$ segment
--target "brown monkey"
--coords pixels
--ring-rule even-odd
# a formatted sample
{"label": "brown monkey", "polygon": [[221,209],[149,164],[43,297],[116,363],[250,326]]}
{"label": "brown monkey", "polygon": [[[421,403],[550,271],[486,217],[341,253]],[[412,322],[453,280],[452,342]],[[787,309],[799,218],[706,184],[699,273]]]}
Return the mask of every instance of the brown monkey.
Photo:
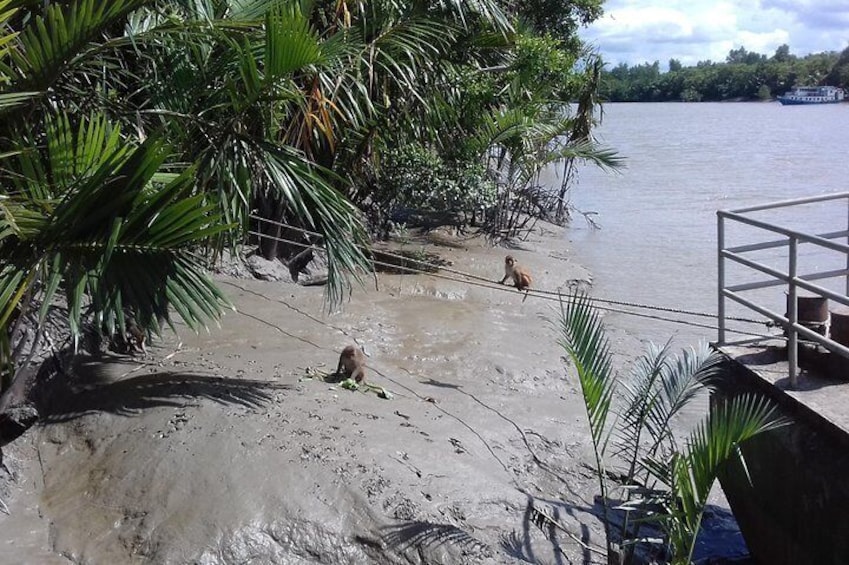
{"label": "brown monkey", "polygon": [[366,375],[365,370],[366,358],[361,349],[352,345],[348,345],[341,352],[337,369],[335,374],[342,374],[347,378],[352,378],[358,383],[365,383],[365,379]]}
{"label": "brown monkey", "polygon": [[[108,329],[104,328],[104,333],[110,336],[107,345],[108,349],[121,354],[127,354],[134,355],[138,353],[147,354],[146,345],[148,335],[146,331],[140,327],[134,318],[125,314],[125,321],[124,332],[114,331],[110,334]],[[100,346],[95,345],[96,349]]]}
{"label": "brown monkey", "polygon": [[144,354],[147,353],[146,349],[147,333],[133,320],[128,320],[126,326],[126,334],[128,350],[131,353],[136,353],[140,351]]}
{"label": "brown monkey", "polygon": [[519,291],[528,290],[532,282],[532,279],[530,275],[524,268],[519,265],[511,255],[507,255],[505,259],[505,277],[499,282],[503,285],[508,278],[512,278],[515,286]]}

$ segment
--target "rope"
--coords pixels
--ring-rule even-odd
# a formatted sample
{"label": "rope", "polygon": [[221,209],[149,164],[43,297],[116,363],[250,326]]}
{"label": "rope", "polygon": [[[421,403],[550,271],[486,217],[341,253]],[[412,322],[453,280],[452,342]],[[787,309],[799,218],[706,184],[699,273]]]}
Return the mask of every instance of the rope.
{"label": "rope", "polygon": [[[613,305],[654,310],[663,312],[687,315],[697,317],[716,318],[716,314],[685,309],[646,304],[594,297],[588,297],[591,301]],[[441,270],[459,275],[469,279],[492,283],[490,279],[448,267],[438,265],[426,261],[395,254],[381,249],[381,253],[387,256],[417,263],[433,270]],[[300,232],[317,237],[322,237],[320,233],[253,215],[249,216],[259,221]],[[727,316],[726,320],[762,325],[764,321],[750,318]],[[539,289],[530,289],[535,293],[540,295],[561,296],[562,292]],[[255,235],[272,239],[278,239],[270,235],[254,232],[249,232]],[[295,242],[296,245],[305,245]],[[290,240],[277,240],[281,241],[291,241]]]}
{"label": "rope", "polygon": [[[501,285],[483,277],[420,260],[384,251],[380,252],[387,256],[427,266],[430,270],[441,270],[462,276],[471,280],[462,280],[426,270],[372,259],[371,264],[400,270],[411,273],[421,274],[454,282],[500,291],[513,292],[513,287]],[[597,305],[593,306],[600,310],[712,330],[717,330],[718,326],[691,321]],[[715,318],[715,315],[685,310],[611,300],[589,298],[596,302],[687,315]],[[290,244],[300,248],[322,251],[318,246],[249,230],[250,235]],[[529,289],[524,292],[537,298],[560,303],[564,297],[562,292],[537,289]],[[315,236],[321,237],[319,233],[251,215],[255,219]],[[772,338],[772,335],[755,333],[747,330],[740,330],[726,327],[727,332],[753,337]],[[765,322],[746,318],[727,317],[728,320],[760,324],[765,324]]]}

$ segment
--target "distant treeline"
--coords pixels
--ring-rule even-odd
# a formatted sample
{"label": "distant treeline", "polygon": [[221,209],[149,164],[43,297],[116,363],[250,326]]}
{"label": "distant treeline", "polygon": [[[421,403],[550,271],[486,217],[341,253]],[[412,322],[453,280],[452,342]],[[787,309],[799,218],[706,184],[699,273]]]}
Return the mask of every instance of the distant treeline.
{"label": "distant treeline", "polygon": [[667,72],[661,72],[659,62],[630,66],[623,63],[603,73],[601,91],[603,97],[608,101],[623,102],[756,100],[767,100],[785,93],[795,86],[816,85],[849,86],[849,46],[841,52],[833,51],[807,55],[803,57],[792,55],[787,45],[782,45],[770,56],[747,51],[744,46],[730,51],[724,62],[701,61],[694,66],[684,67],[677,59],[670,59]]}

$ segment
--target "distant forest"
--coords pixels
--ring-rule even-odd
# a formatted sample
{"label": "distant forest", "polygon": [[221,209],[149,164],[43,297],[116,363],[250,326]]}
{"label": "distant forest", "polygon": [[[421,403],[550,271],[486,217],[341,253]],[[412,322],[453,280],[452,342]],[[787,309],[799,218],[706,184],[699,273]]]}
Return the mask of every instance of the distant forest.
{"label": "distant forest", "polygon": [[833,51],[807,55],[803,57],[792,55],[788,45],[782,45],[770,56],[747,51],[744,46],[730,51],[724,62],[701,61],[694,66],[685,67],[676,59],[670,59],[667,72],[661,72],[659,62],[630,66],[623,63],[603,72],[601,90],[604,99],[615,102],[710,101],[737,100],[767,100],[783,94],[795,86],[830,85],[845,88],[849,85],[849,46],[841,52]]}

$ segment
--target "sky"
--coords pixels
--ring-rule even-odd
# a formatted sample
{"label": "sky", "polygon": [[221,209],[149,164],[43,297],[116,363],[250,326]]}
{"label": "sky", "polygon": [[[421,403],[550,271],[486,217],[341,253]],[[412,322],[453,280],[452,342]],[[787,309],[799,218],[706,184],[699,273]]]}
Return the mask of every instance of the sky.
{"label": "sky", "polygon": [[675,58],[687,67],[705,59],[723,63],[729,51],[741,47],[770,57],[781,44],[789,45],[791,54],[799,56],[826,51],[841,51],[849,45],[849,0],[607,0],[604,5],[605,15],[580,33],[583,39],[598,47],[609,67],[622,63],[630,65],[659,61],[661,70],[666,70],[669,59]]}

